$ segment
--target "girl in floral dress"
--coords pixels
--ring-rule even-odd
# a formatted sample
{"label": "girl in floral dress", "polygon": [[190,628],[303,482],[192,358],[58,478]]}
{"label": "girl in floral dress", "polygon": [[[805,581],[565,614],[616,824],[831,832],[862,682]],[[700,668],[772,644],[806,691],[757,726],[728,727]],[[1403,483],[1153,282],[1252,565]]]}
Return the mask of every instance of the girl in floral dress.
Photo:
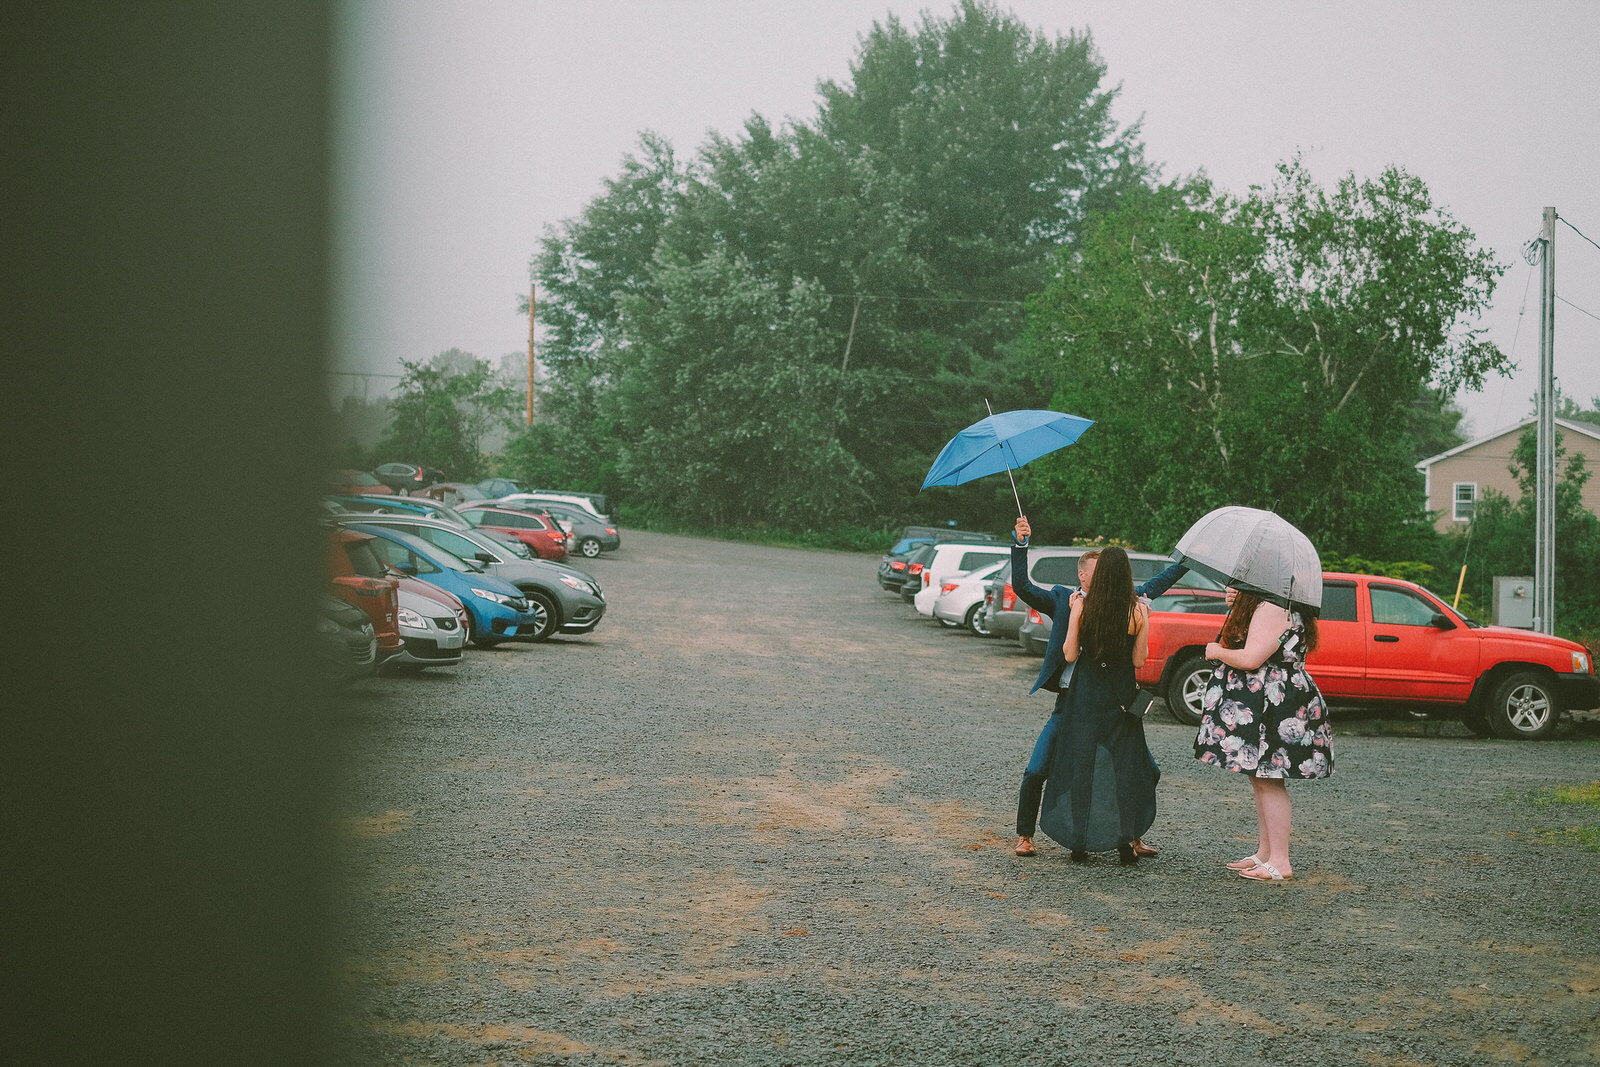
{"label": "girl in floral dress", "polygon": [[1288,852],[1292,809],[1285,780],[1326,778],[1334,769],[1327,708],[1315,683],[1305,669],[1305,658],[1317,647],[1316,619],[1229,587],[1230,611],[1217,641],[1207,645],[1205,656],[1219,663],[1203,697],[1203,713],[1195,743],[1195,758],[1211,765],[1250,776],[1259,823],[1258,848],[1254,854],[1227,864],[1244,878],[1281,882],[1293,876]]}

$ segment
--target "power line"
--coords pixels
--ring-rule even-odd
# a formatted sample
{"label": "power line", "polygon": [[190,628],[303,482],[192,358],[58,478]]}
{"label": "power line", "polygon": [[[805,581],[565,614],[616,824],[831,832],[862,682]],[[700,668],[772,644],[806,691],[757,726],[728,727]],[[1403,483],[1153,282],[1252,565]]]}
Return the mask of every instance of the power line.
{"label": "power line", "polygon": [[1600,243],[1596,242],[1581,231],[1569,221],[1563,217],[1557,215],[1556,217],[1575,233],[1583,239],[1600,250]]}
{"label": "power line", "polygon": [[[1516,328],[1508,355],[1508,359],[1514,360],[1518,340],[1522,323],[1526,308],[1528,292],[1531,286],[1534,260],[1528,259],[1529,268],[1525,282],[1525,286],[1521,304],[1519,308]],[[1494,421],[1493,425],[1499,425],[1508,383],[1502,380],[1499,396],[1497,400]]]}
{"label": "power line", "polygon": [[1569,301],[1555,293],[1555,299],[1581,313],[1600,322],[1600,315],[1597,315]]}

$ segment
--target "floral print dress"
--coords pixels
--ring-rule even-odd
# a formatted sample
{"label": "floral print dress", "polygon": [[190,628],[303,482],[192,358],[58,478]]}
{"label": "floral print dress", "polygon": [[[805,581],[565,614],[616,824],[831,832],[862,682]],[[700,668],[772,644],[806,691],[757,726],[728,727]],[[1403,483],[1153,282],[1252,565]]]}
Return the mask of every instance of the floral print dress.
{"label": "floral print dress", "polygon": [[1328,777],[1333,771],[1332,735],[1326,706],[1316,684],[1305,669],[1305,634],[1300,614],[1290,613],[1290,627],[1278,649],[1257,669],[1247,672],[1219,663],[1203,696],[1203,712],[1195,744],[1195,758],[1226,770],[1270,778],[1314,779]]}

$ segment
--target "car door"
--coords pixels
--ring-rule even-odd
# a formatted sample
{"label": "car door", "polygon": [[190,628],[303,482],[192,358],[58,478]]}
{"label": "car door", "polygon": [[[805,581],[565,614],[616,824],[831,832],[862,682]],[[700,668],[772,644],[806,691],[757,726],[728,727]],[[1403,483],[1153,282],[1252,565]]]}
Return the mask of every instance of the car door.
{"label": "car door", "polygon": [[1465,627],[1440,628],[1432,623],[1436,614],[1449,616],[1443,605],[1415,589],[1374,581],[1367,584],[1371,614],[1368,628],[1366,696],[1371,699],[1464,702],[1468,697],[1478,674],[1479,640]]}
{"label": "car door", "polygon": [[1354,581],[1324,579],[1321,611],[1317,618],[1318,648],[1308,657],[1307,668],[1324,696],[1331,701],[1356,701],[1364,695],[1367,676],[1368,633],[1366,624],[1359,618],[1357,585]]}

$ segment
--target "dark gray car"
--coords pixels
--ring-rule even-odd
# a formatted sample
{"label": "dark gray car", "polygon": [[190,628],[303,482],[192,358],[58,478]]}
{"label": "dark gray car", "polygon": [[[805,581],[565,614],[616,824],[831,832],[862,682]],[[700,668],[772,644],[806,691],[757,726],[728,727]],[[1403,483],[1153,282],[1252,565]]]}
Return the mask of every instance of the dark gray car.
{"label": "dark gray car", "polygon": [[608,607],[600,587],[593,577],[578,569],[549,561],[519,558],[510,548],[484,531],[458,527],[451,523],[412,515],[361,514],[338,518],[345,525],[383,526],[411,533],[466,560],[482,562],[492,574],[516,586],[529,599],[529,611],[539,617],[538,627],[529,637],[537,642],[557,633],[580,634],[594,631]]}

